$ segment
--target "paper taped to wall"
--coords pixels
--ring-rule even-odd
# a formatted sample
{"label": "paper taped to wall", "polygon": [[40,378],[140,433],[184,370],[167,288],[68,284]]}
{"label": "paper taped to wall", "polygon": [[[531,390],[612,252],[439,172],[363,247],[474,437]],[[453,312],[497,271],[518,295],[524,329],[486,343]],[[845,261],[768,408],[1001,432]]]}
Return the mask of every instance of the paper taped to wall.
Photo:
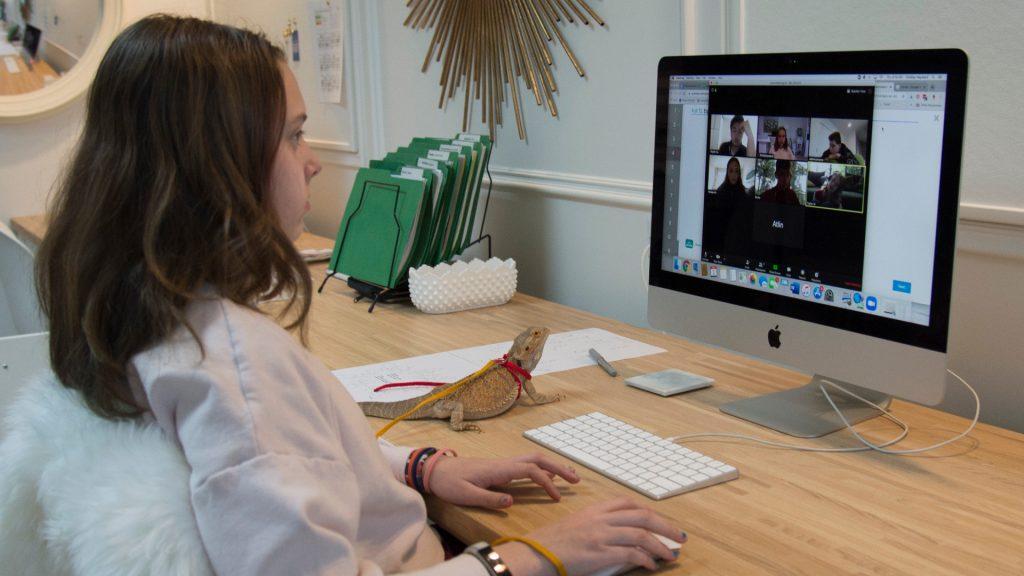
{"label": "paper taped to wall", "polygon": [[309,10],[313,25],[315,42],[319,101],[323,103],[340,103],[342,99],[343,65],[343,23],[342,0],[310,0]]}

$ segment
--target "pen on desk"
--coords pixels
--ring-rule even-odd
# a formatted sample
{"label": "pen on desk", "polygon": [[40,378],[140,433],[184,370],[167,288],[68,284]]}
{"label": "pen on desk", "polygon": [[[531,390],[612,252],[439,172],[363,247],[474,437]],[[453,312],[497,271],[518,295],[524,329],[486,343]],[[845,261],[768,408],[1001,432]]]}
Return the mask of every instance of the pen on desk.
{"label": "pen on desk", "polygon": [[602,369],[612,377],[617,376],[617,372],[594,348],[589,349],[589,354],[598,364]]}

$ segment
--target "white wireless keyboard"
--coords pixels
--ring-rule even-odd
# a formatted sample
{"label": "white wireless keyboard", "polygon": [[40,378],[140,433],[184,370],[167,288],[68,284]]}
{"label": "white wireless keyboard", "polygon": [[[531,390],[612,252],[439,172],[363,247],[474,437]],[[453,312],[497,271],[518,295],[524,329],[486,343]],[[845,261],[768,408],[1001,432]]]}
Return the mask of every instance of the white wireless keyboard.
{"label": "white wireless keyboard", "polygon": [[736,468],[684,447],[599,412],[587,414],[523,432],[525,437],[653,499],[657,500],[738,478],[738,472]]}

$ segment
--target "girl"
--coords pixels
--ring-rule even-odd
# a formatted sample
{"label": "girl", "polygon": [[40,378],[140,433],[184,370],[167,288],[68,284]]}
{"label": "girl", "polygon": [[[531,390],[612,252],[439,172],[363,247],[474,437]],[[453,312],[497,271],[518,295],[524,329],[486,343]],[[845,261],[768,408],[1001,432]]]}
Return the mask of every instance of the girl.
{"label": "girl", "polygon": [[795,156],[791,150],[787,136],[787,132],[785,128],[780,126],[776,131],[775,140],[773,144],[773,155],[775,159],[795,160]]}
{"label": "girl", "polygon": [[738,202],[748,198],[747,190],[743,184],[742,180],[741,165],[739,161],[735,156],[728,160],[726,177],[716,190],[717,196],[723,200]]}
{"label": "girl", "polygon": [[[322,169],[303,137],[305,102],[280,50],[251,32],[194,19],[157,16],[138,21],[118,36],[104,57],[90,90],[83,136],[54,200],[49,231],[38,253],[37,284],[51,325],[51,365],[64,386],[80,391],[93,411],[105,417],[154,420],[181,449],[191,468],[191,503],[204,548],[216,572],[223,574],[479,574],[491,573],[485,557],[464,554],[446,561],[438,536],[427,524],[423,499],[402,478],[454,504],[501,508],[511,505],[511,497],[488,489],[518,478],[530,478],[558,500],[554,475],[578,483],[574,470],[541,454],[485,461],[377,444],[362,413],[324,365],[255,305],[260,299],[292,294],[280,320],[303,337],[311,297],[310,274],[293,246],[309,204],[309,183]],[[653,557],[671,560],[671,552],[651,535],[652,531],[682,542],[682,533],[644,506],[622,500],[596,505],[528,535],[530,541],[502,544],[494,549],[516,576],[556,573],[550,556],[576,575],[626,562],[654,568]]]}

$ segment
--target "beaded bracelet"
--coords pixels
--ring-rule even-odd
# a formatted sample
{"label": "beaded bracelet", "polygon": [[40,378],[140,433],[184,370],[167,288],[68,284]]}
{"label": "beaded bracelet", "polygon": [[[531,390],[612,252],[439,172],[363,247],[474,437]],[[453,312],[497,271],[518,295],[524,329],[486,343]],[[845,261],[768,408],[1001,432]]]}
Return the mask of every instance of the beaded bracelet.
{"label": "beaded bracelet", "polygon": [[429,482],[433,468],[442,456],[457,457],[457,453],[453,450],[446,448],[437,451],[426,461],[424,470],[423,479],[424,493],[429,494],[431,493]]}
{"label": "beaded bracelet", "polygon": [[405,483],[409,486],[421,492],[422,492],[422,482],[423,464],[427,458],[435,453],[437,449],[430,447],[413,450],[410,454],[405,465],[404,476]]}
{"label": "beaded bracelet", "polygon": [[559,576],[567,576],[567,572],[563,564],[558,557],[545,547],[534,540],[520,537],[503,537],[493,542],[491,546],[495,546],[509,542],[519,542],[525,544],[547,559],[555,568]]}
{"label": "beaded bracelet", "polygon": [[420,493],[425,493],[424,482],[424,469],[425,463],[437,450],[431,447],[423,450],[416,460],[414,467],[413,479],[414,483],[413,487]]}
{"label": "beaded bracelet", "polygon": [[412,478],[413,466],[415,459],[422,449],[416,449],[411,451],[408,457],[404,468],[403,477],[406,484],[411,487],[413,486]]}

